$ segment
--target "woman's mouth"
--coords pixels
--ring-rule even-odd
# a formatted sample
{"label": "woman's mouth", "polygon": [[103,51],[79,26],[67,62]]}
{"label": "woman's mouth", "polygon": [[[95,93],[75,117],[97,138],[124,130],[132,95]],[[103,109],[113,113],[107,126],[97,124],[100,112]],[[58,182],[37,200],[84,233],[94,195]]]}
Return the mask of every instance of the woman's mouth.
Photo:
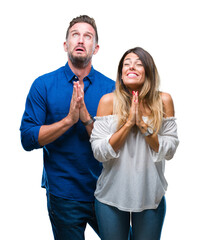
{"label": "woman's mouth", "polygon": [[139,75],[133,72],[131,72],[127,74],[128,77],[133,78],[138,76]]}

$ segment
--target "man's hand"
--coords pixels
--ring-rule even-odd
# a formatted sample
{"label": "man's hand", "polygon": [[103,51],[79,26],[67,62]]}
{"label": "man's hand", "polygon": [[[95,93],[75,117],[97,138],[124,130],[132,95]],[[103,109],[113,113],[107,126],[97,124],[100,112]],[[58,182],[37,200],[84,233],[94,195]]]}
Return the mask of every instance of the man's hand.
{"label": "man's hand", "polygon": [[80,91],[79,87],[80,88],[79,82],[74,82],[73,88],[73,92],[70,105],[70,109],[68,114],[68,118],[70,119],[73,124],[74,124],[79,120],[80,114],[80,107],[82,104],[82,97],[79,93]]}
{"label": "man's hand", "polygon": [[78,91],[78,95],[80,98],[81,99],[79,103],[79,117],[82,122],[86,122],[90,120],[90,116],[86,107],[84,100],[84,85],[80,85],[78,81],[77,83],[78,87],[77,86]]}

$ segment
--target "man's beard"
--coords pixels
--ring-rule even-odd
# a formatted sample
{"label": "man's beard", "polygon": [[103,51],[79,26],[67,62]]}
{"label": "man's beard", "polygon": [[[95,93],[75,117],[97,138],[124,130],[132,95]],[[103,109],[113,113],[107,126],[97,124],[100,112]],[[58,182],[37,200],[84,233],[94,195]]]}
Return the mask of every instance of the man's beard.
{"label": "man's beard", "polygon": [[68,51],[68,56],[73,65],[77,68],[85,68],[91,60],[92,58],[92,56],[83,56],[85,57],[81,56],[74,56],[70,53]]}

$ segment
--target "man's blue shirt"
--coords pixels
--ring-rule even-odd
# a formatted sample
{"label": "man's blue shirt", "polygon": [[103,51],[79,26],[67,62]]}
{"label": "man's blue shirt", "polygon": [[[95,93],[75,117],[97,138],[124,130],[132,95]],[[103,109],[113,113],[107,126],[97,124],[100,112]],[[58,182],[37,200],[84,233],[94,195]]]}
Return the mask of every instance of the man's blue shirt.
{"label": "man's blue shirt", "polygon": [[[87,131],[80,120],[75,124],[59,138],[53,142],[43,147],[44,165],[42,180],[42,187],[44,187],[52,194],[59,197],[80,201],[94,201],[93,195],[96,185],[97,179],[101,172],[102,167],[100,163],[94,159]],[[25,110],[20,127],[21,133],[21,141],[24,149],[28,151],[39,148],[38,138],[39,130],[42,125],[48,125],[59,121],[68,116],[73,89],[73,82],[78,80],[67,63],[66,65],[53,72],[44,75],[36,79],[33,83],[27,97]],[[115,87],[115,82],[103,75],[92,67],[88,76],[84,78],[84,99],[88,112],[95,117],[100,98],[105,94],[113,91]]]}

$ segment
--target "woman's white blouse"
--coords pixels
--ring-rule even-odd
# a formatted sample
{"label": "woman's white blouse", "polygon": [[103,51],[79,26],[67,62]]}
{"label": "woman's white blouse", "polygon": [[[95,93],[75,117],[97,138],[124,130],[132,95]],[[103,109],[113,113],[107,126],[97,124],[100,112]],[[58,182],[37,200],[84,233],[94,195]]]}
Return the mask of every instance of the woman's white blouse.
{"label": "woman's white blouse", "polygon": [[[179,143],[177,132],[176,120],[174,117],[168,118],[164,118],[162,124],[161,128],[158,134],[159,146],[159,152],[157,153],[150,148],[140,131],[136,132],[132,130],[128,136],[125,143],[121,149],[117,152],[114,151],[109,142],[109,140],[116,131],[117,125],[117,115],[109,115],[102,117],[94,117],[96,118],[90,140],[94,155],[97,160],[103,163],[103,169],[96,186],[95,197],[101,202],[109,205],[114,206],[123,211],[139,212],[148,209],[155,209],[159,204],[167,188],[167,182],[164,176],[165,164],[165,159],[170,160],[173,156]],[[143,121],[147,122],[147,117],[143,117]]]}

